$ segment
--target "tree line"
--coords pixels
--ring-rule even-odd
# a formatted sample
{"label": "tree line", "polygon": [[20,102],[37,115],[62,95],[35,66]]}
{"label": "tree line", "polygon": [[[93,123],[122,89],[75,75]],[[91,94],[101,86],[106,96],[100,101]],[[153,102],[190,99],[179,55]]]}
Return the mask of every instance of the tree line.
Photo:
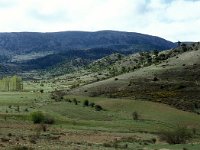
{"label": "tree line", "polygon": [[12,76],[14,77],[5,77],[0,80],[0,91],[21,91],[23,88],[23,83],[22,78],[17,76]]}

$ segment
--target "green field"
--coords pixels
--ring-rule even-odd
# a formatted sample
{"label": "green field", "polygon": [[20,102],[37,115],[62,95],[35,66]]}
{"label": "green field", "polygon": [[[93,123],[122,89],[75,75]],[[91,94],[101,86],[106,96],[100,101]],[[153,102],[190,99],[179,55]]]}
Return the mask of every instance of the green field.
{"label": "green field", "polygon": [[[175,109],[166,105],[158,103],[128,99],[113,99],[101,97],[92,97],[74,96],[70,95],[64,96],[63,100],[59,102],[52,100],[49,93],[31,92],[0,92],[0,135],[1,139],[0,144],[1,149],[15,148],[20,145],[35,149],[39,148],[44,149],[93,149],[144,149],[158,149],[165,148],[175,150],[182,150],[183,148],[192,149],[199,149],[200,129],[200,117],[196,114]],[[168,145],[165,141],[160,141],[159,134],[164,131],[170,130],[176,127],[178,125],[183,125],[196,130],[196,135],[184,145]],[[45,132],[40,130],[40,125],[32,123],[30,116],[31,113],[40,110],[45,114],[54,118],[55,122],[53,125],[47,125],[47,131]],[[96,112],[95,108],[83,106],[85,100],[89,101],[101,106],[104,110]],[[139,120],[133,120],[132,115],[135,110],[139,116]],[[73,101],[74,97],[78,102],[76,106]],[[152,139],[156,139],[156,143],[152,143]],[[35,140],[34,137],[38,137]],[[71,102],[68,101],[70,98]]]}

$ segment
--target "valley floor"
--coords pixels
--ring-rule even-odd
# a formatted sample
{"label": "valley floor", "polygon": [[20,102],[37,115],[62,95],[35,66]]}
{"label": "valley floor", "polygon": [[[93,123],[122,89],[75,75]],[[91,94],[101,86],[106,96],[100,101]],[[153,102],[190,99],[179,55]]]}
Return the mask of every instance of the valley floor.
{"label": "valley floor", "polygon": [[[52,99],[50,93],[32,92],[0,92],[0,149],[53,149],[51,150],[59,149],[86,149],[97,150],[126,149],[145,149],[150,150],[161,149],[180,150],[184,149],[193,150],[200,150],[200,118],[197,114],[179,110],[164,104],[123,98],[124,99],[115,99],[100,97],[92,97],[68,95],[63,97],[61,101],[56,101]],[[182,144],[168,145],[165,141],[161,140],[160,135],[162,132],[170,130],[179,125],[184,125],[191,129],[195,130],[195,134],[192,139],[188,140],[186,144]],[[41,111],[55,120],[55,123],[51,124],[34,124],[31,120],[31,114],[37,111]],[[95,107],[92,107],[92,104],[100,106],[104,109],[98,112]],[[133,112],[137,112],[138,116],[137,120],[133,120]],[[85,105],[86,100],[88,101],[89,105]]]}

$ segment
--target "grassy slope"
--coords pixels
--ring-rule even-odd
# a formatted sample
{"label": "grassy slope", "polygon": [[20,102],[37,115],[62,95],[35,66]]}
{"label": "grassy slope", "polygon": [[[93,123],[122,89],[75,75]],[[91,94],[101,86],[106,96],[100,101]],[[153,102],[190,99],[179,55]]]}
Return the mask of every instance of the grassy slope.
{"label": "grassy slope", "polygon": [[[126,80],[127,84],[129,82],[131,78],[137,79],[144,78],[152,78],[156,75],[154,74],[158,75],[163,73],[168,70],[172,69],[173,71],[180,70],[180,71],[185,69],[184,68],[183,64],[185,64],[189,67],[194,65],[195,64],[200,65],[200,50],[196,51],[192,51],[181,54],[175,57],[170,58],[166,61],[158,65],[153,65],[136,70],[136,71],[120,75],[117,78],[121,79],[122,80]],[[80,92],[84,91],[82,89],[92,88],[97,86],[100,85],[110,85],[115,84],[114,78],[116,78],[117,77],[115,77],[106,80],[90,84],[83,87],[78,88],[71,92]],[[117,83],[122,83],[122,81],[117,81]],[[163,67],[164,66],[166,67]]]}
{"label": "grassy slope", "polygon": [[[175,109],[164,104],[157,103],[145,101],[138,101],[126,99],[119,99],[101,98],[97,98],[85,97],[77,96],[76,98],[82,101],[86,99],[87,99],[91,102],[95,102],[97,104],[101,105],[106,111],[102,113],[97,112],[89,113],[85,117],[82,113],[79,119],[84,119],[84,117],[91,118],[88,120],[92,120],[94,119],[96,115],[95,113],[103,115],[104,113],[107,114],[111,113],[113,117],[108,117],[108,119],[115,120],[128,120],[132,121],[132,117],[131,114],[133,111],[137,111],[139,113],[142,120],[151,122],[154,124],[159,123],[164,124],[170,127],[170,125],[185,124],[191,126],[198,126],[200,125],[199,121],[200,117],[198,115],[191,113]],[[71,114],[72,113],[70,108],[70,110],[66,110]],[[66,96],[69,98],[75,97],[73,96]],[[106,120],[106,118],[102,118],[102,120]],[[78,114],[80,113],[76,113],[76,115]]]}
{"label": "grassy slope", "polygon": [[[102,95],[110,96],[115,97],[131,97],[135,99],[144,99],[166,103],[177,107],[183,109],[192,110],[192,106],[195,102],[199,103],[199,94],[200,90],[199,86],[200,82],[200,77],[197,75],[200,74],[200,50],[195,51],[189,51],[168,59],[162,63],[158,65],[153,65],[136,70],[136,71],[124,74],[105,80],[86,85],[71,91],[72,94],[95,96]],[[183,101],[185,102],[183,106],[179,106],[178,101]],[[159,80],[155,82],[152,78],[157,77]]]}

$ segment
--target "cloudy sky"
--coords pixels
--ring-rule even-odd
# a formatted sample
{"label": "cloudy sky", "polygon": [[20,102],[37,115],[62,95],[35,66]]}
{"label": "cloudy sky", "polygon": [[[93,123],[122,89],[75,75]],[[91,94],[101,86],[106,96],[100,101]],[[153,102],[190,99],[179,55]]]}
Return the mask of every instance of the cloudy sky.
{"label": "cloudy sky", "polygon": [[159,36],[172,41],[200,41],[200,0],[0,0],[0,32],[17,32],[22,31],[47,32],[77,30],[89,31],[106,30],[115,30],[137,32]]}

